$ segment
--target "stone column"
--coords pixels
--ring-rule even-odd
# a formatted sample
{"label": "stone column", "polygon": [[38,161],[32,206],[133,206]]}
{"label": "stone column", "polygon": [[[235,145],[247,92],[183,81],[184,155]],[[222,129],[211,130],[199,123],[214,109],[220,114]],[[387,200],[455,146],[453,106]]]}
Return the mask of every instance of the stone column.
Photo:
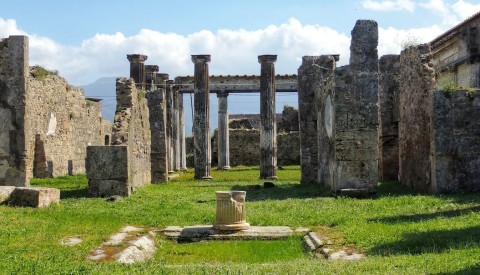
{"label": "stone column", "polygon": [[166,105],[165,82],[169,78],[168,74],[156,74],[155,76],[157,83],[160,88],[145,94],[148,102],[151,137],[151,174],[152,182],[155,183],[166,182],[168,179],[167,149],[166,128]]}
{"label": "stone column", "polygon": [[194,74],[194,124],[193,122],[194,145],[195,149],[194,153],[195,163],[195,179],[211,179],[211,145],[209,129],[209,76],[208,63],[211,59],[210,55],[192,55],[192,60],[195,65]]}
{"label": "stone column", "polygon": [[146,80],[145,82],[146,86],[146,90],[155,90],[156,88],[156,76],[155,78],[156,72],[157,74],[159,70],[159,66],[155,65],[147,65],[145,66]]}
{"label": "stone column", "polygon": [[139,54],[130,54],[132,55],[127,55],[127,58],[130,62],[130,78],[133,78],[135,82],[137,89],[144,89],[145,87],[145,83],[146,79],[145,74],[145,66],[144,62],[147,60],[148,56]]}
{"label": "stone column", "polygon": [[179,131],[180,126],[179,107],[179,87],[172,84],[173,99],[172,112],[172,134],[173,156],[173,171],[180,171],[180,129]]}
{"label": "stone column", "polygon": [[217,191],[216,194],[217,203],[216,216],[216,221],[213,228],[217,230],[247,230],[250,226],[246,221],[245,200],[246,192],[244,191]]}
{"label": "stone column", "polygon": [[277,153],[276,131],[275,88],[275,69],[274,65],[277,58],[277,55],[262,55],[258,57],[258,61],[261,65],[260,84],[260,118],[261,122],[260,135],[260,179],[276,179]]}
{"label": "stone column", "polygon": [[178,99],[179,119],[179,125],[180,147],[180,170],[183,171],[187,171],[186,154],[186,145],[185,118],[184,107],[183,98],[183,94],[179,93]]}
{"label": "stone column", "polygon": [[300,147],[301,165],[301,183],[318,183],[318,170],[317,119],[317,115],[315,103],[315,94],[320,93],[323,85],[322,72],[322,68],[318,61],[320,60],[320,56],[303,56],[302,63],[298,70],[298,98]]}
{"label": "stone column", "polygon": [[167,80],[166,85],[166,95],[167,117],[167,126],[166,130],[167,138],[167,145],[168,167],[168,172],[173,174],[174,170],[174,142],[173,133],[174,107],[173,86],[172,88],[173,80]]}
{"label": "stone column", "polygon": [[218,101],[218,142],[217,140],[218,148],[218,169],[225,170],[230,169],[229,158],[229,128],[228,123],[229,119],[228,108],[228,92],[223,91],[217,93]]}

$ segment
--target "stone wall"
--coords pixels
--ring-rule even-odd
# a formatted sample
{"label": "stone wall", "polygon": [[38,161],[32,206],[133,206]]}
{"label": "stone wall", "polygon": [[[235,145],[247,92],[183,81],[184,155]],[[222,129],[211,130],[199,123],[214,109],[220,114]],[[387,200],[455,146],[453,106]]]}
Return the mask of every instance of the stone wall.
{"label": "stone wall", "polygon": [[400,92],[399,99],[400,103],[399,144],[399,179],[402,184],[422,191],[428,191],[432,189],[431,184],[431,165],[429,160],[431,135],[430,129],[431,117],[431,108],[430,97],[433,90],[435,90],[435,76],[431,61],[432,56],[429,45],[425,44],[414,47],[410,47],[401,52],[400,61]]}
{"label": "stone wall", "polygon": [[151,160],[150,156],[151,152],[151,136],[147,101],[145,97],[145,91],[136,89],[135,84],[133,79],[122,78],[118,78],[116,82],[117,110],[115,114],[114,123],[112,134],[112,145],[126,145],[128,149],[129,177],[129,183],[132,189],[142,186],[151,182]]}
{"label": "stone wall", "polygon": [[431,134],[432,138],[430,142],[431,178],[431,187],[429,191],[437,193],[456,192],[465,192],[480,191],[480,119],[480,91],[456,91],[452,92],[438,91],[433,92],[431,100]]}
{"label": "stone wall", "polygon": [[48,177],[85,172],[86,146],[104,144],[106,133],[104,129],[105,123],[101,116],[101,106],[98,100],[85,98],[83,91],[70,85],[61,77],[40,67],[28,67],[28,38],[23,36],[13,36],[6,39],[0,40],[0,154],[0,185],[28,186],[30,177]]}
{"label": "stone wall", "polygon": [[398,133],[399,115],[399,90],[400,68],[400,55],[387,55],[381,57],[379,61],[379,86],[378,91],[379,113],[379,142],[378,146],[379,150],[379,163],[378,168],[379,180],[386,181],[398,180],[399,160],[399,137]]}

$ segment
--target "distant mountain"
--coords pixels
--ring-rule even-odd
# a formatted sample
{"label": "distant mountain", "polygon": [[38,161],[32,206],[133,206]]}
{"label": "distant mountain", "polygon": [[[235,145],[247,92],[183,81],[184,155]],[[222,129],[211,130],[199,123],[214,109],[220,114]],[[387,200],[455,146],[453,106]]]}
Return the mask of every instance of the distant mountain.
{"label": "distant mountain", "polygon": [[[113,121],[116,108],[116,91],[115,82],[117,77],[103,77],[88,85],[81,86],[85,91],[85,96],[103,99],[102,100],[102,114],[104,118]],[[228,110],[230,114],[258,114],[260,111],[259,94],[230,94],[228,97]],[[298,97],[296,93],[280,93],[276,95],[276,109],[277,113],[281,113],[285,104],[286,105],[298,108]],[[188,94],[184,94],[183,97],[185,113],[185,126],[187,135],[192,135],[192,117],[193,95]],[[210,124],[211,132],[217,128],[218,120],[218,100],[215,94],[210,94]]]}

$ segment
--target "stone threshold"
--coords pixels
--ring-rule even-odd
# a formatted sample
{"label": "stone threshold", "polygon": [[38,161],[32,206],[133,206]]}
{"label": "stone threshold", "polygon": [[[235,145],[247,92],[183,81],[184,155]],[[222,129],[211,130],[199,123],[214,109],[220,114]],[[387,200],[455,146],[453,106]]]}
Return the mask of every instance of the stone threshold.
{"label": "stone threshold", "polygon": [[169,226],[163,229],[159,230],[159,232],[165,235],[169,239],[176,240],[180,242],[193,242],[205,240],[229,240],[236,239],[240,240],[257,239],[270,240],[286,238],[293,235],[296,231],[287,226],[252,226],[248,229],[239,231],[231,231],[215,230],[212,225],[199,225],[197,226],[188,226],[184,227],[176,226]]}

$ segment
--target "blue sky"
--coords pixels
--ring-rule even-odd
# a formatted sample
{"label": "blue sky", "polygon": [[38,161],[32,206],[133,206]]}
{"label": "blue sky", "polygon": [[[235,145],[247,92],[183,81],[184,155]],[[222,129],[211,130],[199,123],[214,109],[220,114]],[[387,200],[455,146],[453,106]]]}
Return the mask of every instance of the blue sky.
{"label": "blue sky", "polygon": [[303,55],[314,55],[336,53],[341,55],[340,65],[348,63],[350,32],[357,19],[375,19],[380,25],[379,54],[399,53],[403,41],[412,40],[425,43],[480,9],[480,1],[468,0],[388,0],[309,1],[305,0],[248,0],[236,1],[214,0],[195,1],[177,0],[173,1],[151,0],[75,0],[0,0],[0,38],[15,34],[30,35],[30,64],[43,66],[57,71],[73,85],[85,85],[103,77],[128,75],[128,64],[125,54],[138,53],[147,54],[149,58],[146,63],[159,65],[161,71],[173,76],[192,74],[193,66],[190,60],[190,54],[212,54],[211,74],[258,74],[259,68],[256,57],[261,54],[278,54],[277,73],[296,73]]}

